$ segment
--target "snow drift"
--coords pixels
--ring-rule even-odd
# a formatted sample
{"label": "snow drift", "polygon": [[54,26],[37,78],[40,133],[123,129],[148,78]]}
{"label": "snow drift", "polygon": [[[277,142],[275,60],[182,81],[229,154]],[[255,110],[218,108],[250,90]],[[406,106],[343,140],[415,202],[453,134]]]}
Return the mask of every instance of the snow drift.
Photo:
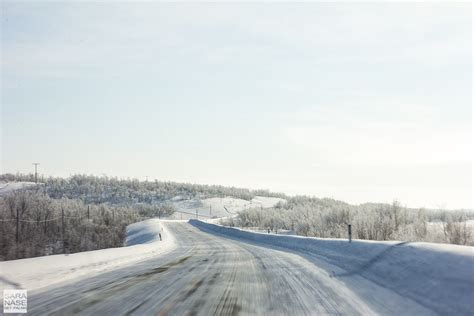
{"label": "snow drift", "polygon": [[[323,261],[330,264],[322,267],[332,276],[347,281],[353,276],[361,276],[402,296],[413,300],[436,313],[443,314],[470,315],[474,313],[474,247],[439,244],[398,242],[394,241],[386,242],[354,240],[351,244],[347,240],[337,239],[327,239],[257,233],[207,223],[195,220],[189,220],[190,224],[206,232],[228,237],[242,241],[273,247],[284,248],[301,254],[312,261]],[[357,285],[352,282],[346,282],[357,293]],[[332,264],[342,269],[331,268]]]}

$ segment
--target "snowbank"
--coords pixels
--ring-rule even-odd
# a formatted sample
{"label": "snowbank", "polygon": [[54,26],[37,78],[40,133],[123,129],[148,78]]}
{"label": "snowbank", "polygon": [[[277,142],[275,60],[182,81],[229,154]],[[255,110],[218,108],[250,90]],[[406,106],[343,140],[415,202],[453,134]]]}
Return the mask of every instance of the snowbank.
{"label": "snowbank", "polygon": [[[303,254],[306,258],[331,264],[324,267],[332,276],[344,280],[356,275],[361,276],[377,284],[390,289],[400,295],[411,299],[437,313],[441,314],[474,315],[474,247],[440,244],[366,241],[356,240],[349,244],[348,240],[311,238],[298,236],[287,236],[257,233],[191,220],[190,224],[210,233],[218,234],[242,241],[267,245],[271,247],[281,247]],[[329,265],[334,265],[340,268],[337,273]],[[353,288],[356,293],[358,288]]]}
{"label": "snowbank", "polygon": [[[0,262],[0,289],[9,288],[23,288],[29,290],[33,290],[62,281],[83,277],[89,277],[125,265],[138,262],[155,256],[169,252],[175,248],[177,244],[173,236],[166,228],[166,224],[162,225],[157,218],[144,221],[127,226],[127,234],[126,247],[105,249],[78,253],[67,255],[56,255]],[[162,241],[159,241],[158,232],[162,232]]]}

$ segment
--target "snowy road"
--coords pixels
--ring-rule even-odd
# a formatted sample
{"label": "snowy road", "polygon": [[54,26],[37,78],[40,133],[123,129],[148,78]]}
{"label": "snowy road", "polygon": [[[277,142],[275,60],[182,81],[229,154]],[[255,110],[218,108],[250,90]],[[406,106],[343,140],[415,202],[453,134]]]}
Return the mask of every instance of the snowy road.
{"label": "snowy road", "polygon": [[432,312],[411,301],[363,280],[360,285],[361,294],[348,289],[342,281],[331,277],[317,266],[298,255],[253,245],[216,236],[203,232],[187,223],[166,223],[168,229],[174,233],[179,245],[174,251],[126,268],[119,269],[90,278],[57,286],[41,293],[30,293],[28,300],[28,314],[127,314],[146,315],[223,314],[227,315],[242,314],[341,314],[431,314]]}

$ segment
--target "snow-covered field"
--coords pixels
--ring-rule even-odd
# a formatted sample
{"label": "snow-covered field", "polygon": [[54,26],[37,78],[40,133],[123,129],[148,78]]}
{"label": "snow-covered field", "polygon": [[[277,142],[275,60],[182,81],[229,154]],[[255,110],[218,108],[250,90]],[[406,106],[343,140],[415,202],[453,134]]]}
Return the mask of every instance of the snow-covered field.
{"label": "snow-covered field", "polygon": [[296,252],[314,262],[320,267],[324,268],[330,276],[339,278],[345,281],[349,287],[358,287],[358,283],[354,281],[353,276],[360,276],[386,288],[443,314],[474,314],[474,247],[443,244],[423,243],[408,243],[393,241],[386,242],[354,240],[351,244],[347,240],[337,239],[325,239],[296,236],[286,236],[252,232],[206,223],[201,221],[191,220],[191,224],[205,231],[238,240]]}
{"label": "snow-covered field", "polygon": [[[90,277],[101,273],[137,262],[172,251],[176,246],[175,238],[167,229],[165,225],[161,225],[157,218],[144,221],[127,226],[127,234],[126,247],[105,249],[78,253],[67,255],[56,255],[0,262],[0,289],[16,287],[34,290],[59,282],[84,277]],[[162,242],[158,236],[158,232],[162,233]]]}
{"label": "snow-covered field", "polygon": [[[443,226],[443,222],[438,221],[436,222],[428,222],[428,227],[434,229],[441,231],[442,231]],[[474,220],[468,220],[464,223],[466,223],[466,225],[472,229],[474,229]]]}
{"label": "snow-covered field", "polygon": [[180,200],[176,199],[172,202],[178,211],[169,218],[172,219],[190,219],[196,217],[196,210],[198,211],[198,215],[202,218],[219,217],[227,217],[232,215],[239,211],[250,208],[267,208],[272,207],[281,201],[286,201],[280,198],[257,196],[250,201],[230,197],[220,198],[210,198],[201,200],[197,199]]}
{"label": "snow-covered field", "polygon": [[34,182],[0,182],[0,196],[5,195],[13,191],[17,190],[22,189],[36,185]]}

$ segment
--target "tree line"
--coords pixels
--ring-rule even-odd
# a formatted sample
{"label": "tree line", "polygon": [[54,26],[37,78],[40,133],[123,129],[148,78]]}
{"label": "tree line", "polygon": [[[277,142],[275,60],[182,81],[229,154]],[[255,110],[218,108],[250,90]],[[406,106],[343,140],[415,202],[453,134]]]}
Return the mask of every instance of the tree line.
{"label": "tree line", "polygon": [[[197,198],[202,199],[214,197],[232,197],[246,200],[250,200],[257,196],[279,197],[286,198],[285,194],[279,193],[273,193],[266,190],[251,190],[243,188],[229,187],[217,185],[206,185],[185,183],[154,181],[140,181],[136,179],[121,179],[114,177],[100,177],[89,175],[74,175],[68,178],[50,177],[40,177],[39,179],[42,184],[43,188],[50,197],[57,198],[81,199],[88,203],[132,204],[136,203],[155,204],[170,200],[176,197],[187,198]],[[34,174],[1,174],[0,180],[5,182],[22,181],[34,182]]]}
{"label": "tree line", "polygon": [[126,226],[137,221],[152,217],[169,216],[175,210],[167,204],[157,205],[137,204],[133,206],[120,206],[103,203],[97,204],[86,204],[83,200],[66,198],[54,199],[39,190],[33,189],[26,189],[13,192],[0,198],[0,260],[9,260],[64,253],[71,253],[123,246],[126,236]]}
{"label": "tree line", "polygon": [[223,225],[246,227],[257,227],[261,229],[276,231],[286,230],[292,233],[304,236],[327,238],[348,238],[348,224],[352,225],[352,235],[355,239],[420,241],[448,243],[464,245],[474,245],[473,228],[467,221],[474,218],[474,213],[470,211],[447,211],[420,209],[411,209],[404,207],[396,201],[391,204],[382,204],[368,203],[356,206],[332,199],[321,199],[302,196],[288,199],[286,203],[280,203],[269,209],[250,209],[242,211],[236,216],[222,221]]}

